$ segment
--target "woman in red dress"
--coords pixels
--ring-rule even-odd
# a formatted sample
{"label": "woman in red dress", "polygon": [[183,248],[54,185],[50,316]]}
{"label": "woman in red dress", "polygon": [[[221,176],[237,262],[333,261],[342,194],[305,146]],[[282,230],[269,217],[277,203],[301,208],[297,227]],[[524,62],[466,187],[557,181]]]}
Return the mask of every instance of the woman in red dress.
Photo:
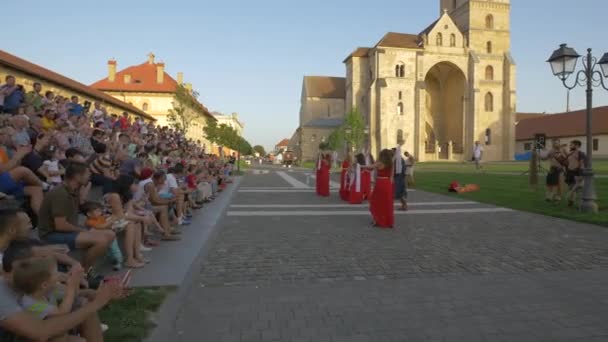
{"label": "woman in red dress", "polygon": [[350,167],[350,154],[346,154],[344,161],[342,163],[342,167],[340,181],[340,187],[339,194],[341,199],[345,201],[349,201],[349,189]]}
{"label": "woman in red dress", "polygon": [[374,158],[369,154],[364,155],[364,164],[362,165],[361,176],[361,182],[362,194],[364,199],[369,199],[371,192],[371,186],[372,172],[374,171],[364,167],[374,164]]}
{"label": "woman in red dress", "polygon": [[315,184],[316,194],[319,195],[320,195],[320,185],[319,187],[320,181],[319,183],[320,178],[321,162],[323,154],[322,156],[321,152],[318,156],[317,161],[315,165],[315,171],[316,175],[315,180]]}
{"label": "woman in red dress", "polygon": [[319,175],[317,178],[319,183],[318,188],[318,192],[319,196],[324,197],[330,197],[330,185],[329,187],[330,179],[331,159],[331,155],[327,153],[322,155],[320,166]]}
{"label": "woman in red dress", "polygon": [[374,165],[366,168],[377,170],[377,176],[375,186],[370,197],[370,211],[372,215],[375,226],[381,228],[393,228],[394,224],[394,210],[393,197],[394,193],[392,177],[393,177],[393,156],[391,150],[386,149],[381,151],[378,162]]}
{"label": "woman in red dress", "polygon": [[359,204],[363,203],[364,195],[363,196],[362,176],[365,171],[367,171],[369,175],[369,170],[362,170],[365,165],[365,156],[362,154],[358,154],[356,157],[356,162],[351,169],[351,178],[349,196],[349,204]]}

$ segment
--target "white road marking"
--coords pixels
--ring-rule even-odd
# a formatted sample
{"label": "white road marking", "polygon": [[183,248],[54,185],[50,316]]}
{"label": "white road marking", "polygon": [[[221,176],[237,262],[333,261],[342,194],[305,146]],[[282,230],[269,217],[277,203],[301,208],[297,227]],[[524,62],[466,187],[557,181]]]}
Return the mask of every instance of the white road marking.
{"label": "white road marking", "polygon": [[256,190],[258,189],[250,190],[239,190],[238,193],[313,193],[316,191],[314,190],[308,190],[291,188],[291,190]]}
{"label": "white road marking", "polygon": [[[226,216],[233,217],[266,217],[270,216],[274,217],[287,216],[366,216],[370,215],[369,211],[229,211]],[[458,214],[481,213],[513,212],[513,210],[506,208],[478,208],[474,209],[439,209],[417,210],[412,210],[405,212],[396,210],[395,215],[421,215],[438,214],[442,215],[447,214]]]}
{"label": "white road marking", "polygon": [[293,188],[298,189],[310,189],[310,186],[302,182],[287,174],[286,172],[282,171],[277,171],[276,174],[278,175],[284,180],[290,184]]}
{"label": "white road marking", "polygon": [[251,172],[252,174],[257,175],[265,174],[269,174],[269,170],[252,169]]}
{"label": "white road marking", "polygon": [[[330,179],[330,186],[331,188],[335,188],[339,189],[340,187],[340,183],[338,182],[336,182]],[[316,179],[316,175],[312,175],[311,173],[310,178],[312,179]]]}
{"label": "white road marking", "polygon": [[[358,208],[365,208],[369,207],[369,204],[359,204],[355,205],[347,204],[259,204],[245,205],[239,204],[230,205],[231,208],[257,208],[261,209],[270,208],[283,208],[287,209],[292,208]],[[433,206],[438,205],[447,206],[468,205],[472,205],[479,204],[478,202],[466,201],[453,201],[449,202],[428,202],[408,203],[408,206]],[[395,202],[394,205],[398,206],[402,205],[398,202]]]}

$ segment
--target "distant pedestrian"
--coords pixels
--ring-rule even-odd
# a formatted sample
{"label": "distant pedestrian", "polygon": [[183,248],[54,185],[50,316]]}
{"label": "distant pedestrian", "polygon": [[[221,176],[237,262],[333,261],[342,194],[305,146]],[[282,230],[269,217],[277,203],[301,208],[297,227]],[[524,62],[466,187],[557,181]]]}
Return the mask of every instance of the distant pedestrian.
{"label": "distant pedestrian", "polygon": [[483,148],[478,140],[477,142],[476,140],[473,150],[473,158],[472,158],[475,163],[476,169],[479,170],[482,168],[481,164],[483,156]]}
{"label": "distant pedestrian", "polygon": [[372,170],[377,170],[376,182],[372,193],[370,197],[370,209],[373,219],[373,223],[376,227],[383,228],[393,228],[394,224],[394,207],[393,202],[394,190],[392,182],[393,174],[393,155],[391,150],[385,149],[380,153],[378,162],[371,166],[367,166],[366,168]]}
{"label": "distant pedestrian", "polygon": [[407,186],[410,187],[414,187],[415,185],[414,170],[415,161],[415,157],[408,152],[407,151],[404,153],[405,159],[405,164],[406,168],[405,170]]}

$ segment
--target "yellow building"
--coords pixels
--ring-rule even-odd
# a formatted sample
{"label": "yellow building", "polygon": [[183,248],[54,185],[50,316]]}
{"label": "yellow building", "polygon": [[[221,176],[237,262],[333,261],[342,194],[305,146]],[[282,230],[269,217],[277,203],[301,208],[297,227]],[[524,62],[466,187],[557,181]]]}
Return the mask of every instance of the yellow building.
{"label": "yellow building", "polygon": [[[510,53],[510,0],[439,0],[440,16],[436,21],[418,34],[410,34],[389,32],[372,47],[358,48],[346,58],[345,113],[357,107],[366,119],[369,129],[369,142],[372,151],[376,154],[382,149],[394,147],[403,142],[403,149],[413,153],[421,161],[437,160],[458,161],[470,159],[475,140],[484,144],[484,157],[488,160],[513,160],[515,149],[515,64]],[[320,108],[308,118],[326,118],[327,108]],[[301,121],[300,126],[307,124]]]}
{"label": "yellow building", "polygon": [[51,91],[57,95],[65,97],[78,96],[81,103],[88,101],[92,103],[97,101],[103,104],[109,113],[120,114],[125,111],[131,115],[142,117],[146,121],[156,121],[153,117],[147,114],[143,111],[125,102],[119,100],[102,92],[57,73],[25,60],[1,50],[0,51],[0,79],[4,82],[5,76],[10,75],[15,76],[17,84],[23,85],[27,92],[31,90],[35,82],[41,83],[44,92]]}
{"label": "yellow building", "polygon": [[[173,108],[174,96],[179,84],[192,92],[192,84],[183,82],[183,73],[177,73],[177,80],[173,78],[166,72],[164,63],[155,61],[155,57],[152,53],[148,55],[148,60],[142,64],[128,67],[117,72],[117,60],[108,60],[108,76],[90,86],[123,101],[131,104],[156,118],[159,125],[164,126],[169,126],[168,113]],[[216,120],[204,106],[197,101],[196,115],[186,135],[189,138],[200,141],[210,147],[205,138],[203,130],[207,119]]]}

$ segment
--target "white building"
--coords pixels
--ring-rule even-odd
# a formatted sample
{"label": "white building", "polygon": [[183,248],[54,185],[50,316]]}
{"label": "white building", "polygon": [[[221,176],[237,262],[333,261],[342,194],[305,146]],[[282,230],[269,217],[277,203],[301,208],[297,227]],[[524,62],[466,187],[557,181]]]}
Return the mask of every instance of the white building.
{"label": "white building", "polygon": [[236,130],[239,136],[243,136],[244,125],[239,119],[237,113],[233,113],[229,115],[228,114],[224,114],[217,112],[213,112],[212,115],[217,119],[218,123],[218,125],[224,124]]}
{"label": "white building", "polygon": [[[558,138],[563,143],[568,143],[572,140],[578,140],[582,142],[582,151],[586,151],[586,110],[578,110],[578,111],[563,113],[533,116],[535,114],[517,115],[521,117],[529,116],[530,118],[517,121],[516,129],[516,152],[520,153],[531,151],[534,147],[535,134],[545,134],[549,145],[552,138]],[[593,136],[593,153],[594,158],[608,158],[608,106],[593,108],[593,115],[592,130]]]}

